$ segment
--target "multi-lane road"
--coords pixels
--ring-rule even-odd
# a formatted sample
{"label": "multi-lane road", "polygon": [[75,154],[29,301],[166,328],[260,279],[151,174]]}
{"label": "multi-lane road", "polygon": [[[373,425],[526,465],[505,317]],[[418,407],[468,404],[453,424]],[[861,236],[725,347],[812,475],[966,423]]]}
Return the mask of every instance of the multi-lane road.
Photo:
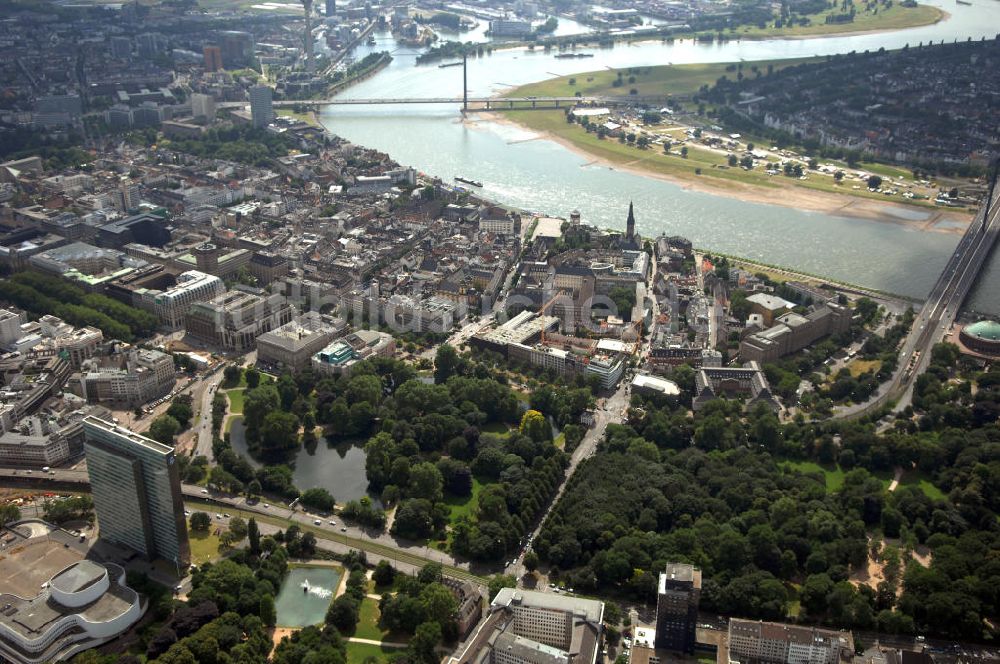
{"label": "multi-lane road", "polygon": [[909,334],[904,341],[899,358],[899,368],[892,379],[881,386],[875,396],[866,402],[845,408],[836,413],[834,417],[848,419],[864,415],[896,399],[896,410],[903,410],[910,402],[915,379],[928,365],[932,347],[941,341],[954,322],[958,311],[975,282],[985,261],[996,242],[1000,229],[1000,187],[990,201],[986,201],[960,241],[920,311],[916,316]]}

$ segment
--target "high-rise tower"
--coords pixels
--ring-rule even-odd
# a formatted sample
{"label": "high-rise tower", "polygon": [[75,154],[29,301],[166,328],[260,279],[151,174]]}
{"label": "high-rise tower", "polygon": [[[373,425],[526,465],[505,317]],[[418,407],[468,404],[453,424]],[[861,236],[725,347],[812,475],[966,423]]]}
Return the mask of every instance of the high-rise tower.
{"label": "high-rise tower", "polygon": [[659,577],[656,620],[655,648],[690,654],[694,652],[696,626],[701,587],[701,570],[689,564],[679,563],[668,563],[665,570]]}
{"label": "high-rise tower", "polygon": [[173,562],[179,566],[186,566],[191,559],[185,519],[179,472],[173,448],[96,417],[88,416],[83,421],[85,440],[84,446],[90,483],[101,536],[114,543],[128,547],[150,559],[159,558]]}

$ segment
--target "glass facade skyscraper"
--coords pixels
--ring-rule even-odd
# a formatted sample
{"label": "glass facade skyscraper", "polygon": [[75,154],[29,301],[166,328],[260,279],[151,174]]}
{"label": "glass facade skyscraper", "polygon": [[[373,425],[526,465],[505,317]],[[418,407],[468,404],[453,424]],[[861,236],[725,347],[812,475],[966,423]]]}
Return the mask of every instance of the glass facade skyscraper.
{"label": "glass facade skyscraper", "polygon": [[84,419],[85,449],[88,471],[101,537],[134,550],[150,559],[161,558],[185,567],[190,561],[190,549],[187,534],[179,473],[173,448],[91,415]]}

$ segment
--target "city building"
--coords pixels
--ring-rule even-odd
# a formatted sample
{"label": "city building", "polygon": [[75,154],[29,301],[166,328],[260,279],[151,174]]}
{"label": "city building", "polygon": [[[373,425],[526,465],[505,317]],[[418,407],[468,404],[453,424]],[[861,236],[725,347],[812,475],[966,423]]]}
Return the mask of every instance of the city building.
{"label": "city building", "polygon": [[345,325],[325,321],[321,315],[316,312],[308,312],[274,330],[265,333],[256,338],[257,362],[265,367],[281,370],[287,369],[295,372],[303,370],[310,365],[312,356],[319,352],[344,331]]}
{"label": "city building", "polygon": [[680,393],[680,387],[674,382],[666,379],[651,375],[638,373],[633,378],[630,384],[633,393],[644,394],[648,394],[656,396],[678,396]]}
{"label": "city building", "polygon": [[1000,323],[988,320],[982,320],[963,327],[959,334],[959,339],[964,347],[974,352],[989,356],[996,357],[1000,356]]}
{"label": "city building", "polygon": [[730,661],[738,661],[742,664],[835,664],[842,661],[850,662],[854,655],[853,639],[849,632],[838,632],[818,628],[731,618],[729,622],[728,637]]}
{"label": "city building", "polygon": [[488,616],[468,642],[467,648],[457,659],[458,664],[595,664],[602,648],[604,604],[600,601],[520,589],[504,588],[499,592],[490,605]]}
{"label": "city building", "polygon": [[689,564],[679,563],[668,563],[664,572],[659,574],[655,637],[654,646],[659,649],[688,654],[693,654],[695,645],[695,635],[702,580],[702,574],[700,569]]}
{"label": "city building", "polygon": [[556,328],[559,321],[558,317],[541,315],[525,309],[507,321],[493,328],[478,333],[471,338],[471,345],[493,351],[508,356],[508,344],[516,344],[529,345],[538,340],[543,329],[548,330]]}
{"label": "city building", "polygon": [[518,38],[528,36],[532,31],[531,22],[518,20],[498,19],[489,21],[489,34],[493,37],[511,37]]}
{"label": "city building", "polygon": [[[773,319],[773,326],[746,336],[740,343],[740,356],[743,361],[772,362],[788,354],[798,351],[824,336],[846,332],[850,327],[852,314],[849,307],[829,302],[815,307],[804,315],[791,311]],[[758,293],[747,300],[760,296],[767,299],[773,297]],[[766,324],[770,314],[760,313]]]}
{"label": "city building", "polygon": [[134,407],[169,394],[176,381],[173,356],[151,349],[133,349],[109,358],[110,362],[102,362],[97,358],[88,360],[83,363],[81,372],[71,376],[67,387],[73,393],[91,402],[111,402]]}
{"label": "city building", "polygon": [[143,213],[114,221],[99,227],[95,239],[95,244],[100,247],[119,249],[130,243],[138,243],[156,247],[161,247],[171,241],[171,233],[167,220],[156,214]]}
{"label": "city building", "polygon": [[83,420],[87,468],[101,537],[112,543],[124,546],[150,559],[158,558],[173,562],[176,566],[188,566],[190,555],[178,467],[175,461],[174,449],[107,421],[91,416]]}
{"label": "city building", "polygon": [[210,123],[215,120],[216,112],[215,98],[208,94],[194,93],[191,96],[192,117],[196,120]]}
{"label": "city building", "polygon": [[203,49],[204,67],[207,72],[213,72],[223,70],[223,65],[222,56],[220,47],[213,45],[205,45]]}
{"label": "city building", "polygon": [[239,288],[223,293],[210,300],[193,303],[185,318],[185,331],[194,337],[225,350],[244,352],[254,347],[256,339],[264,333],[279,328],[292,320],[294,310],[284,297],[279,295],[265,296],[264,291],[253,292]]}
{"label": "city building", "polygon": [[336,0],[325,0],[325,15],[328,17],[332,17],[336,12]]}
{"label": "city building", "polygon": [[752,360],[741,367],[714,367],[702,366],[695,374],[695,393],[692,403],[693,411],[699,411],[706,404],[717,398],[744,398],[748,409],[759,403],[763,403],[773,410],[778,410],[779,404],[771,392],[769,384],[758,363]]}
{"label": "city building", "polygon": [[121,566],[107,562],[102,563],[86,558],[86,547],[68,532],[39,520],[23,520],[2,531],[4,554],[0,559],[0,578],[5,579],[0,598],[0,659],[18,664],[38,664],[71,659],[76,653],[99,646],[123,634],[139,620],[144,612],[140,595],[126,584],[126,572]]}
{"label": "city building", "polygon": [[316,373],[324,375],[349,375],[355,364],[369,357],[375,356],[392,357],[395,352],[395,340],[390,334],[369,330],[359,330],[343,338],[335,341],[314,355],[312,359],[312,367]]}
{"label": "city building", "polygon": [[143,260],[134,258],[114,249],[101,248],[82,242],[73,243],[57,247],[35,254],[28,259],[29,265],[37,271],[61,277],[70,281],[90,292],[101,292],[108,283],[125,276],[147,263]]}
{"label": "city building", "polygon": [[600,388],[604,390],[610,390],[614,388],[622,378],[625,368],[625,364],[620,357],[607,355],[593,355],[585,365],[584,372],[585,376],[595,376],[599,382]]}
{"label": "city building", "polygon": [[53,425],[48,419],[36,416],[20,420],[16,428],[0,433],[0,464],[7,466],[39,468],[50,466],[57,466],[82,453],[82,440],[72,435],[71,431]]}
{"label": "city building", "polygon": [[273,122],[275,117],[272,100],[273,100],[273,91],[269,86],[261,85],[250,87],[248,94],[251,110],[252,125],[256,128],[264,128]]}
{"label": "city building", "polygon": [[470,581],[464,581],[447,576],[443,576],[441,582],[453,595],[457,601],[456,620],[459,638],[464,639],[473,627],[477,625],[482,617],[483,611],[483,596],[478,586]]}
{"label": "city building", "polygon": [[774,324],[775,318],[791,310],[796,304],[775,295],[764,293],[756,293],[746,298],[746,300],[751,306],[751,312],[761,315],[766,326],[770,326]]}
{"label": "city building", "polygon": [[5,309],[0,309],[0,347],[6,348],[10,344],[18,340],[23,335],[22,326],[26,321],[26,316],[22,313],[15,312]]}
{"label": "city building", "polygon": [[151,293],[154,305],[154,310],[162,325],[173,330],[182,327],[186,316],[192,305],[196,302],[209,300],[214,298],[226,290],[223,281],[218,277],[193,270],[189,270],[179,275],[175,285],[164,291]]}

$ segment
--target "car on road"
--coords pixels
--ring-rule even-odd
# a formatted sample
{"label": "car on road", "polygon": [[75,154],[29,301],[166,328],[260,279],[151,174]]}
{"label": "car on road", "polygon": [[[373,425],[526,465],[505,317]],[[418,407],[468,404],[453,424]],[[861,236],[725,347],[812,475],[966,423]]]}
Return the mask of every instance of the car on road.
{"label": "car on road", "polygon": [[341,527],[340,530],[342,532],[347,532],[347,528],[345,527]]}
{"label": "car on road", "polygon": [[265,509],[269,509],[270,507],[271,506],[267,503],[264,503],[263,506]]}
{"label": "car on road", "polygon": [[216,516],[215,514],[216,519],[220,520],[222,519],[222,515],[217,513]]}
{"label": "car on road", "polygon": [[210,492],[206,489],[202,489],[201,492],[203,494],[207,494]]}
{"label": "car on road", "polygon": [[225,512],[223,516],[226,518],[230,518],[230,514],[226,513]]}
{"label": "car on road", "polygon": [[335,526],[336,524],[337,523],[333,520],[331,520],[327,523],[331,526]]}
{"label": "car on road", "polygon": [[318,519],[317,519],[313,522],[315,526],[320,526],[322,525],[322,521]]}

